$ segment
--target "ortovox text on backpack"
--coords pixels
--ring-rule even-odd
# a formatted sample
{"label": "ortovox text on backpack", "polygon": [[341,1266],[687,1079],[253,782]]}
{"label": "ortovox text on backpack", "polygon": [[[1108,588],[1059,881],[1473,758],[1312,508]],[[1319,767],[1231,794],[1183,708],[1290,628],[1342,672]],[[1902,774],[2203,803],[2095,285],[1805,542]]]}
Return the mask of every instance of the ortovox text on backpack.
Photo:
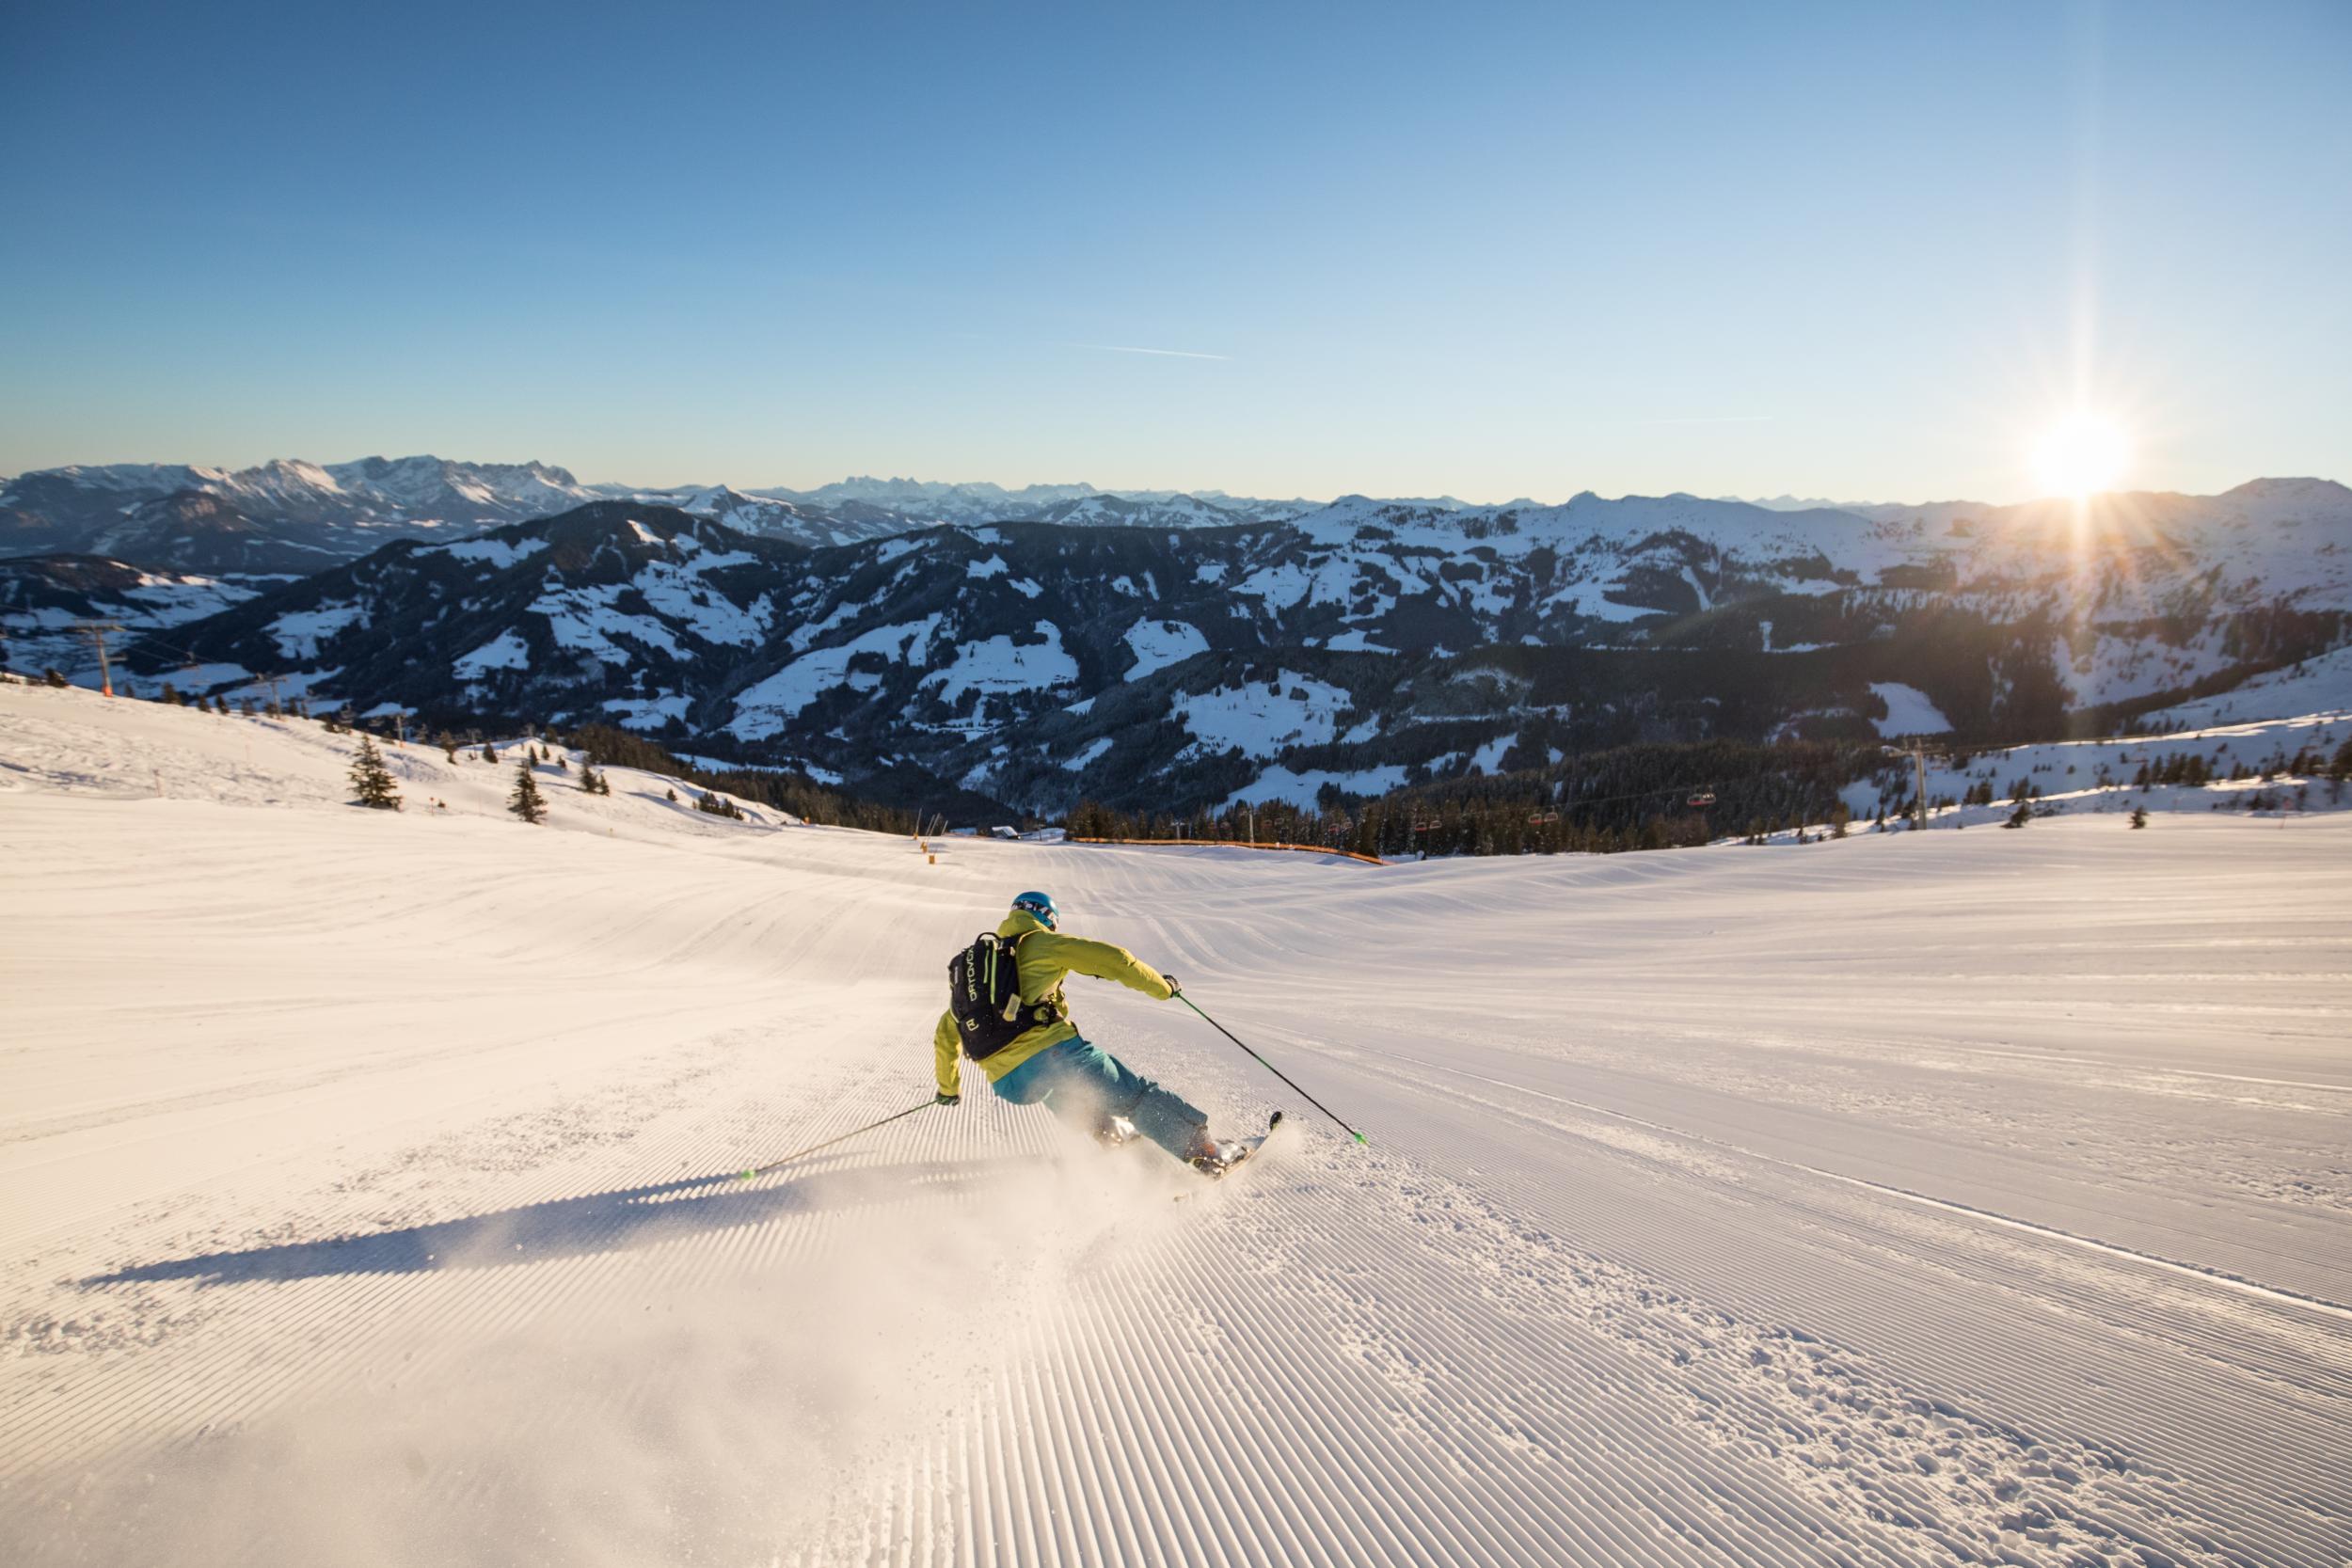
{"label": "ortovox text on backpack", "polygon": [[1019,990],[1017,950],[1023,937],[1003,938],[986,931],[952,958],[948,970],[950,989],[949,1009],[957,1022],[963,1053],[976,1061],[987,1058],[1030,1029],[1053,1021],[1059,1014],[1051,1001],[1042,1000],[1024,1006]]}

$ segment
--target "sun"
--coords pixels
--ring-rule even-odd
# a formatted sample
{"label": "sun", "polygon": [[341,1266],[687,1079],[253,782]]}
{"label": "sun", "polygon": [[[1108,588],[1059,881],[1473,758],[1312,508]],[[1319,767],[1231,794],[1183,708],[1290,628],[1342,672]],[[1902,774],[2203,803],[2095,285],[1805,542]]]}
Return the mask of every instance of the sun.
{"label": "sun", "polygon": [[2038,441],[2034,455],[2036,474],[2046,492],[2078,499],[2113,487],[2121,480],[2130,459],[2130,443],[2122,427],[2112,419],[2096,413],[2077,412],[2065,417]]}

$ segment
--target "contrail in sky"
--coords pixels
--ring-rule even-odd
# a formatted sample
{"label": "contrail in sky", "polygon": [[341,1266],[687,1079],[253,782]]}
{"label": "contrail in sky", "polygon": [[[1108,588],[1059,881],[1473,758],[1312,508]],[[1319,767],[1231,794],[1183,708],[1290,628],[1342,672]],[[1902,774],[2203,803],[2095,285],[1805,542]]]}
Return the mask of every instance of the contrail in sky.
{"label": "contrail in sky", "polygon": [[1600,424],[1637,425],[1727,424],[1734,423],[1772,422],[1776,416],[1696,416],[1600,420]]}
{"label": "contrail in sky", "polygon": [[1221,361],[1229,360],[1231,356],[1223,355],[1135,346],[1079,343],[1072,346],[1105,352]]}

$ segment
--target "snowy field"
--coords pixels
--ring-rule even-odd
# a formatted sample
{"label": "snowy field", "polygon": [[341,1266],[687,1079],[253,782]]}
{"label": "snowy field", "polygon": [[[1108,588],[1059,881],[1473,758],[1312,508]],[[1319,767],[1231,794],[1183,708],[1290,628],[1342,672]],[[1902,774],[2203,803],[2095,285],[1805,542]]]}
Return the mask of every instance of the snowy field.
{"label": "snowy field", "polygon": [[[1371,866],[1305,857],[952,841],[932,863],[905,839],[699,815],[625,769],[595,799],[547,772],[548,828],[500,814],[512,768],[391,752],[410,806],[395,816],[343,806],[343,739],[288,724],[0,686],[0,1562],[27,1563],[2284,1564],[2341,1568],[2352,1547],[2352,815],[2061,816],[2020,832],[1870,834],[1807,847]],[[1129,944],[1371,1136],[1352,1144],[1178,1006],[1073,980],[1082,1026],[1236,1129],[1282,1104],[1300,1127],[1262,1168],[1209,1189],[1148,1150],[1098,1151],[984,1090],[753,1182],[723,1175],[929,1098],[929,1037],[947,954],[1028,885],[1054,890],[1077,930]]]}

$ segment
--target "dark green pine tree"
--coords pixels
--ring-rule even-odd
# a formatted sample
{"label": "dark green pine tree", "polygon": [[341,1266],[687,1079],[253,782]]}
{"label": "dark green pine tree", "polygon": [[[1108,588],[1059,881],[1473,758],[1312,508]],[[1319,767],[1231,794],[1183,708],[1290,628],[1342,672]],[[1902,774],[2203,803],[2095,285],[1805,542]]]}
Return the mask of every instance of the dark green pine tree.
{"label": "dark green pine tree", "polygon": [[2023,829],[2031,819],[2032,814],[2029,806],[2022,799],[2016,801],[2014,810],[2002,825],[2005,829]]}
{"label": "dark green pine tree", "polygon": [[442,731],[438,738],[447,759],[451,764],[456,764],[459,760],[456,752],[456,743],[454,738],[448,731]]}
{"label": "dark green pine tree", "polygon": [[481,757],[485,763],[496,764],[499,760],[498,755],[490,743],[486,740],[483,743]]}
{"label": "dark green pine tree", "polygon": [[528,823],[536,825],[544,822],[547,815],[546,802],[536,784],[530,760],[527,756],[518,762],[516,784],[508,803],[508,810]]}
{"label": "dark green pine tree", "polygon": [[2145,807],[2136,805],[2130,816],[2130,828],[2137,830],[2144,829],[2147,824],[2148,813]]}
{"label": "dark green pine tree", "polygon": [[362,735],[349,775],[358,804],[376,809],[400,810],[402,805],[399,790],[372,738]]}

